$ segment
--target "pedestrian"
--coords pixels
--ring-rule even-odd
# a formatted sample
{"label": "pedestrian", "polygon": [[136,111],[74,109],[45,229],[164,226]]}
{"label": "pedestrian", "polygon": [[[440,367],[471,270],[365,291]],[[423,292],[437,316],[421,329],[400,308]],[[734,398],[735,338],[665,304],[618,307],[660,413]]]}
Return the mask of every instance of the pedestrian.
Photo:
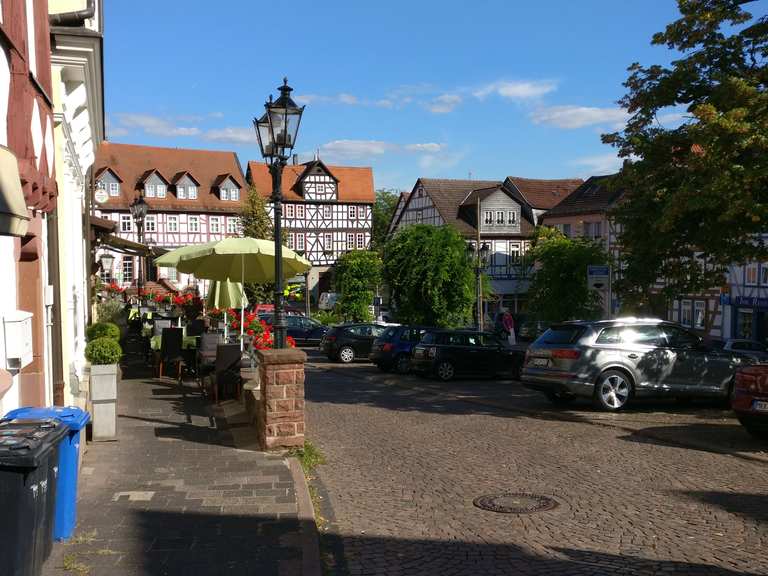
{"label": "pedestrian", "polygon": [[512,316],[507,309],[505,309],[502,318],[502,322],[503,328],[507,335],[507,339],[510,346],[516,345],[515,329],[514,324],[514,320]]}

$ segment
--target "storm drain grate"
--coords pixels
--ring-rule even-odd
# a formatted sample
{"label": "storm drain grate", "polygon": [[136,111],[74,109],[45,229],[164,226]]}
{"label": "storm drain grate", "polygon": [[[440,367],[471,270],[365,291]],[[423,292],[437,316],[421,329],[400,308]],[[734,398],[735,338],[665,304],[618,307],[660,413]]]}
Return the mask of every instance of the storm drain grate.
{"label": "storm drain grate", "polygon": [[524,493],[504,493],[498,494],[480,496],[473,501],[473,505],[481,509],[500,513],[519,514],[526,514],[551,510],[557,507],[559,504],[555,499],[548,496]]}

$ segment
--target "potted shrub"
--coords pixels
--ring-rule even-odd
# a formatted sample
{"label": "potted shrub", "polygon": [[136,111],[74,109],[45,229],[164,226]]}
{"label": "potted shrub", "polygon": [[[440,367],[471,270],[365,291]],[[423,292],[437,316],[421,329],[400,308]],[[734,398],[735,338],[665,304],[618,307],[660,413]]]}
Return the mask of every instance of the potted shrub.
{"label": "potted shrub", "polygon": [[89,341],[85,350],[86,359],[91,363],[90,391],[93,419],[92,431],[94,440],[110,440],[115,438],[117,417],[117,386],[119,363],[122,356],[122,350],[117,340],[113,338],[102,336]]}
{"label": "potted shrub", "polygon": [[121,331],[119,326],[111,322],[98,322],[88,326],[86,332],[87,340],[89,341],[104,337],[110,338],[119,341],[121,336]]}

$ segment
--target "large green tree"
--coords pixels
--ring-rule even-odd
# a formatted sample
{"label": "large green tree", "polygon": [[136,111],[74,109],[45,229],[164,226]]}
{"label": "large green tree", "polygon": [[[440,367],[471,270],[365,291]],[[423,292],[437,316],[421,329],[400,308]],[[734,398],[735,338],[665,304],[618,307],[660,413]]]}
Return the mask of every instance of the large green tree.
{"label": "large green tree", "polygon": [[[768,249],[759,234],[765,232],[768,221],[768,107],[766,58],[768,54],[768,18],[753,18],[745,9],[745,0],[678,0],[681,17],[652,38],[652,44],[668,46],[676,59],[669,65],[630,65],[626,96],[619,102],[632,115],[622,131],[602,136],[604,141],[617,147],[620,155],[628,160],[612,184],[625,192],[614,216],[622,231],[623,277],[617,285],[625,302],[642,307],[652,304],[657,280],[663,280],[662,297],[667,298],[721,285],[728,264],[768,259]],[[682,113],[681,124],[669,123],[670,114]]]}
{"label": "large green tree", "polygon": [[377,189],[375,201],[373,208],[373,223],[372,240],[371,245],[374,250],[382,250],[384,245],[388,228],[400,196],[400,191],[393,189]]}
{"label": "large green tree", "polygon": [[604,265],[607,261],[607,255],[600,244],[580,238],[570,239],[554,228],[539,227],[536,232],[532,249],[529,255],[536,263],[529,291],[529,309],[543,320],[553,322],[575,319],[595,319],[601,316],[603,308],[602,299],[597,292],[588,288],[587,281],[587,266],[592,265]]}
{"label": "large green tree", "polygon": [[334,277],[335,286],[340,295],[337,305],[339,314],[343,316],[345,320],[358,321],[371,321],[369,306],[373,304],[374,288],[381,282],[382,262],[377,252],[360,250],[347,252],[337,260]]}
{"label": "large green tree", "polygon": [[[273,226],[268,214],[266,201],[252,185],[248,190],[246,198],[239,215],[242,236],[269,240],[273,240]],[[250,303],[264,302],[273,300],[272,293],[275,285],[270,284],[245,283],[245,289],[246,295]]]}
{"label": "large green tree", "polygon": [[412,225],[400,230],[386,245],[384,251],[384,277],[390,287],[393,301],[397,309],[398,319],[403,322],[449,327],[461,326],[471,322],[475,285],[473,265],[467,255],[465,241],[457,231],[447,226]]}

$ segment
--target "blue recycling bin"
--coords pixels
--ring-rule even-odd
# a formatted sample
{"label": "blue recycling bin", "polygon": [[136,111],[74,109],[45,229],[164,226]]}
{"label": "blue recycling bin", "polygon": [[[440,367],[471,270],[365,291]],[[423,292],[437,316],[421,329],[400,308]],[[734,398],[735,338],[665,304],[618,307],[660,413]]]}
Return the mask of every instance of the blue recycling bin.
{"label": "blue recycling bin", "polygon": [[13,410],[6,414],[2,419],[35,419],[54,418],[65,424],[70,432],[62,439],[59,449],[59,472],[57,482],[53,537],[58,541],[69,539],[73,535],[76,524],[77,514],[77,490],[79,451],[82,431],[90,419],[89,413],[76,407],[24,407]]}

